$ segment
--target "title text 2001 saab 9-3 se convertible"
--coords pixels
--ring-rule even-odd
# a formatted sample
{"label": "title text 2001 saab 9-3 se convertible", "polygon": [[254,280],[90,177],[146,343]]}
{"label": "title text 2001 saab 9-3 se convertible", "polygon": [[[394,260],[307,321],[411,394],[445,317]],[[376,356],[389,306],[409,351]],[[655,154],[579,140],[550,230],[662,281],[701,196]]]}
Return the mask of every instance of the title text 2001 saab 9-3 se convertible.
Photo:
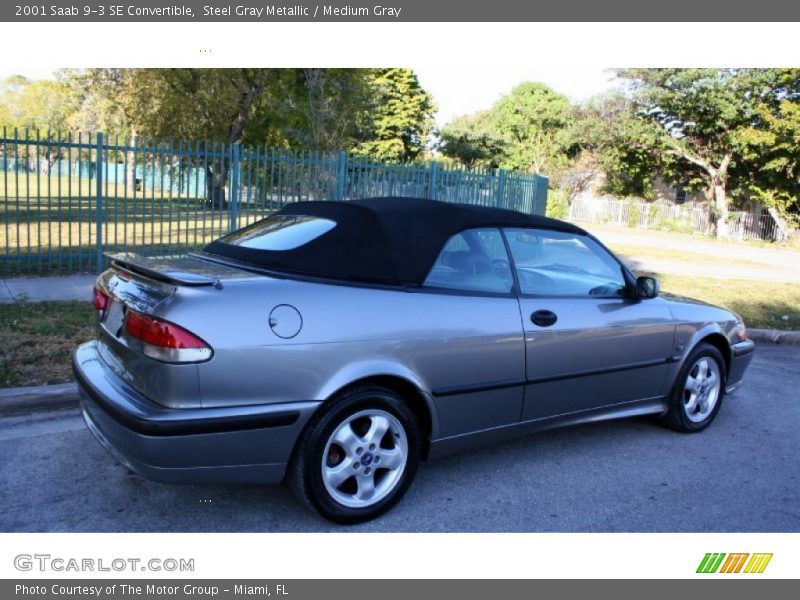
{"label": "title text 2001 saab 9-3 se convertible", "polygon": [[332,521],[350,523],[373,518],[397,502],[411,483],[420,460],[519,433],[601,419],[653,414],[678,431],[699,431],[712,423],[725,395],[739,385],[754,348],[738,315],[694,300],[659,295],[656,279],[635,276],[595,238],[572,224],[511,211],[414,199],[387,198],[340,202],[299,202],[206,246],[202,252],[175,259],[152,259],[116,254],[111,267],[98,278],[93,297],[99,313],[98,339],[79,347],[73,359],[87,425],[104,447],[133,470],[155,480],[207,482],[279,482],[286,477],[302,500]]}

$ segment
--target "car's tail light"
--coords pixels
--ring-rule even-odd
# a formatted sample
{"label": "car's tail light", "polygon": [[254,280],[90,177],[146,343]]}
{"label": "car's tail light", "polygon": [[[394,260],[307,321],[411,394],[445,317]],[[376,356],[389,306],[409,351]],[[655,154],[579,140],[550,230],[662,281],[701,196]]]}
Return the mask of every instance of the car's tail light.
{"label": "car's tail light", "polygon": [[93,289],[93,304],[96,309],[101,312],[105,311],[108,306],[110,299],[108,294],[101,288],[96,284]]}
{"label": "car's tail light", "polygon": [[128,309],[126,313],[124,327],[126,333],[131,337],[141,342],[143,353],[152,358],[166,362],[197,362],[207,360],[212,357],[212,350],[203,340],[179,326],[169,322]]}

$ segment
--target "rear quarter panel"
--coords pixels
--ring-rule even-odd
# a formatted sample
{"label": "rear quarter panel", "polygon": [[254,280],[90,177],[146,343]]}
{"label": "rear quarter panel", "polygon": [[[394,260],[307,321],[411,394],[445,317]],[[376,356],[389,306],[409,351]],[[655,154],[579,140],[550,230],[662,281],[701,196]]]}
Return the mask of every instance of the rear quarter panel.
{"label": "rear quarter panel", "polygon": [[[525,378],[524,345],[517,299],[510,297],[473,297],[314,283],[265,277],[258,279],[226,283],[221,290],[210,288],[188,288],[158,307],[163,316],[183,325],[210,343],[215,353],[210,361],[197,365],[202,406],[215,406],[323,400],[348,383],[372,375],[394,375],[409,380],[429,397],[432,389]],[[302,314],[302,329],[293,339],[283,339],[274,334],[268,322],[270,311],[277,305],[290,304]],[[519,403],[508,408],[518,420]]]}

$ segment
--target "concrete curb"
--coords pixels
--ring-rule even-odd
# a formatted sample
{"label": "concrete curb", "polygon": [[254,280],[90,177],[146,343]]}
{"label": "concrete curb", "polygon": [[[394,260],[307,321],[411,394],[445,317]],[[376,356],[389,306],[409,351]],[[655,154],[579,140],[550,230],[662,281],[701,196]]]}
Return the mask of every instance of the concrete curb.
{"label": "concrete curb", "polygon": [[76,383],[71,382],[63,384],[0,389],[0,417],[43,411],[49,411],[78,407],[78,392]]}
{"label": "concrete curb", "polygon": [[789,331],[766,329],[753,329],[747,328],[747,337],[755,342],[764,342],[782,345],[800,345],[800,331]]}

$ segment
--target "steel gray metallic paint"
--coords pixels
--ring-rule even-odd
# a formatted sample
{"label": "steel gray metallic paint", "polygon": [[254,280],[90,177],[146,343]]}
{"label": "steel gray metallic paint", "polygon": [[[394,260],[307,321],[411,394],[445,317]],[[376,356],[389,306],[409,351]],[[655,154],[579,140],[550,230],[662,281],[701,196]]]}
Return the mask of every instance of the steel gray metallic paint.
{"label": "steel gray metallic paint", "polygon": [[[127,460],[156,479],[191,479],[191,469],[214,471],[201,479],[277,481],[282,475],[298,435],[314,408],[351,383],[374,377],[396,377],[416,387],[431,416],[431,455],[442,454],[515,433],[592,420],[665,411],[666,397],[684,358],[698,342],[710,335],[735,343],[736,316],[726,310],[701,303],[666,296],[652,299],[520,299],[512,295],[477,295],[343,285],[274,277],[193,257],[175,264],[172,271],[206,277],[215,285],[173,285],[128,273],[125,280],[111,270],[100,276],[100,282],[114,295],[130,300],[138,310],[175,322],[211,344],[213,359],[195,364],[166,364],[142,357],[124,333],[101,330],[91,352],[123,385],[149,401],[175,409],[222,408],[235,413],[243,407],[303,406],[303,418],[291,427],[189,436],[172,444],[180,450],[172,459],[163,458],[159,440],[120,429],[106,413],[86,401],[87,422],[120,447],[132,449]],[[291,305],[302,315],[302,328],[291,340],[278,337],[269,325],[269,314],[277,305]],[[553,327],[542,329],[532,323],[529,315],[542,307],[556,312],[560,318]]]}
{"label": "steel gray metallic paint", "polygon": [[[262,278],[256,280],[225,283],[222,291],[210,288],[188,290],[192,300],[162,305],[163,312],[207,341],[214,347],[215,359],[197,366],[202,407],[327,399],[337,390],[357,380],[378,375],[403,377],[427,395],[437,388],[478,385],[495,380],[523,380],[525,376],[524,351],[518,304],[514,297],[483,297],[420,293]],[[453,396],[435,400],[438,422],[448,422],[448,432],[471,430],[487,418],[484,404],[467,393],[460,404]],[[290,304],[302,314],[303,328],[292,339],[280,339],[270,328],[266,317],[276,304]],[[499,423],[518,421],[522,405],[522,389],[510,389],[491,394],[494,406],[489,420]],[[236,311],[219,312],[219,294],[225,294],[225,305],[236,306]]]}
{"label": "steel gray metallic paint", "polygon": [[[658,298],[639,301],[623,298],[522,298],[520,302],[526,339],[527,381],[522,421],[602,407],[612,404],[662,396],[667,368],[666,358],[672,355],[675,328],[672,316],[665,302]],[[539,310],[550,310],[558,316],[558,322],[546,329],[535,325],[529,316]]]}
{"label": "steel gray metallic paint", "polygon": [[[319,404],[315,402],[276,404],[266,407],[231,407],[215,411],[204,409],[161,409],[122,380],[106,374],[102,358],[98,351],[99,342],[90,342],[78,348],[74,357],[84,419],[101,444],[126,465],[151,479],[169,481],[194,481],[225,482],[230,481],[277,482],[282,479],[296,438]],[[169,425],[174,421],[185,429],[187,424],[193,427],[184,433],[172,431]],[[278,417],[277,426],[269,424],[270,417]],[[241,424],[245,418],[250,422],[245,428]],[[236,421],[229,428],[225,420]]]}
{"label": "steel gray metallic paint", "polygon": [[[665,293],[661,296],[666,300],[676,323],[675,346],[677,360],[668,373],[668,377],[671,382],[679,371],[691,349],[704,340],[716,344],[726,361],[727,372],[726,387],[731,389],[739,384],[746,368],[752,358],[752,342],[744,341],[739,338],[736,332],[738,316],[727,310],[698,300]],[[734,356],[733,348],[737,346],[748,349],[741,357]]]}

